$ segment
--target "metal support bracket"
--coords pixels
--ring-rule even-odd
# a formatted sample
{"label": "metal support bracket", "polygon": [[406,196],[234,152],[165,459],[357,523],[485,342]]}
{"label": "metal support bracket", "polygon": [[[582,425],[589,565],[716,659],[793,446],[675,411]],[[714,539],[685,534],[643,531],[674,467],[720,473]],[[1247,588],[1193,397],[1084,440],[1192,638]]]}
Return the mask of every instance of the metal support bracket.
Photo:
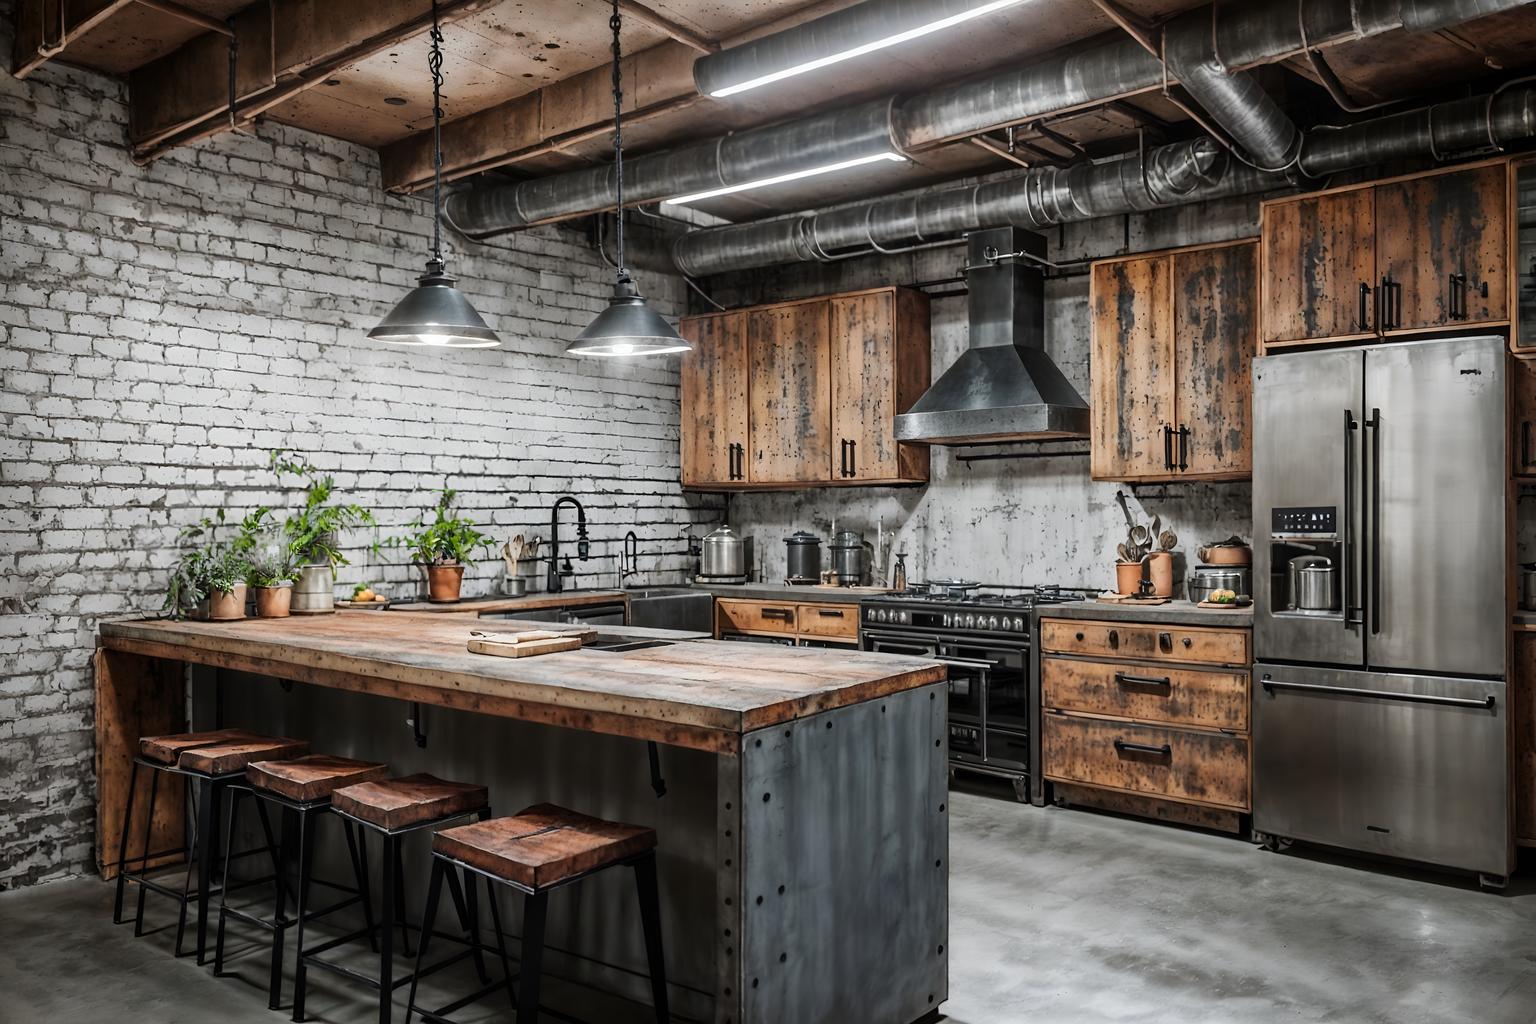
{"label": "metal support bracket", "polygon": [[406,722],[411,726],[416,747],[426,749],[428,740],[424,715],[426,711],[419,702],[412,702],[410,715]]}
{"label": "metal support bracket", "polygon": [[659,758],[659,749],[656,741],[647,741],[648,756],[651,784],[653,791],[658,799],[665,797],[667,790],[666,783],[662,775]]}

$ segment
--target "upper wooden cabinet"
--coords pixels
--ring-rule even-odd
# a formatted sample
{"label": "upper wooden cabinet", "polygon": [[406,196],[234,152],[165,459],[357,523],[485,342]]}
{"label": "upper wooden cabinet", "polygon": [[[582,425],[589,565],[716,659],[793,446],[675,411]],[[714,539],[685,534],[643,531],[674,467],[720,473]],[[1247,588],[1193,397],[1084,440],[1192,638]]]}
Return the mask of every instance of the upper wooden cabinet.
{"label": "upper wooden cabinet", "polygon": [[1510,304],[1515,316],[1514,345],[1517,351],[1536,352],[1536,160],[1527,159],[1513,164],[1512,200],[1514,205],[1513,228],[1514,260],[1510,285],[1514,292]]}
{"label": "upper wooden cabinet", "polygon": [[1091,271],[1093,432],[1091,445],[1092,475],[1095,479],[1129,481],[1242,479],[1251,475],[1249,366],[1256,348],[1257,244],[1249,241],[1168,251],[1094,263]]}
{"label": "upper wooden cabinet", "polygon": [[1417,332],[1507,323],[1509,318],[1508,276],[1508,163],[1500,161],[1271,201],[1262,205],[1262,255],[1261,334],[1265,347],[1352,341]]}
{"label": "upper wooden cabinet", "polygon": [[928,477],[928,448],[895,441],[894,416],[907,410],[928,387],[930,376],[929,311],[925,293],[890,287],[686,318],[679,330],[695,347],[682,364],[682,481],[685,487],[705,489],[789,489],[825,485],[920,483]]}

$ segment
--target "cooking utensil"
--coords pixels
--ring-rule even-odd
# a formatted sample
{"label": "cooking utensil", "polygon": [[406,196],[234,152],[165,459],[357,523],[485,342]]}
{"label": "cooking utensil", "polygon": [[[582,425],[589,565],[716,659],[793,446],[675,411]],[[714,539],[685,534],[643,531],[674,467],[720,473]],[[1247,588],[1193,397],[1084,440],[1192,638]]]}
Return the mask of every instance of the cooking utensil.
{"label": "cooking utensil", "polygon": [[1245,595],[1251,593],[1249,567],[1239,566],[1218,566],[1202,565],[1197,567],[1187,582],[1187,596],[1190,601],[1196,603],[1207,600],[1215,590],[1231,590],[1240,595]]}
{"label": "cooking utensil", "polygon": [[1132,526],[1130,533],[1130,541],[1133,546],[1144,550],[1150,548],[1152,537],[1151,532],[1147,527],[1140,525]]}
{"label": "cooking utensil", "polygon": [[821,571],[821,543],[819,537],[806,531],[798,531],[786,539],[787,557],[787,581],[793,584],[815,584],[819,578]]}
{"label": "cooking utensil", "polygon": [[706,580],[718,582],[746,582],[751,554],[751,539],[737,535],[728,524],[720,527],[703,538],[700,576]]}
{"label": "cooking utensil", "polygon": [[1160,535],[1158,541],[1160,550],[1167,552],[1171,552],[1176,546],[1178,541],[1177,535],[1171,530],[1164,530]]}
{"label": "cooking utensil", "polygon": [[1133,516],[1129,509],[1127,500],[1123,491],[1116,491],[1116,499],[1125,517],[1128,529],[1134,530],[1137,525]]}
{"label": "cooking utensil", "polygon": [[1241,538],[1234,535],[1226,540],[1211,543],[1198,549],[1197,553],[1202,563],[1209,565],[1252,565],[1252,550]]}
{"label": "cooking utensil", "polygon": [[831,544],[831,565],[837,575],[839,584],[845,586],[857,586],[863,584],[868,565],[867,549],[861,535],[855,531],[845,530],[835,535]]}
{"label": "cooking utensil", "polygon": [[1161,520],[1159,515],[1154,513],[1149,529],[1149,545],[1156,545],[1158,539],[1161,533]]}
{"label": "cooking utensil", "polygon": [[1134,562],[1139,562],[1139,558],[1131,558],[1131,552],[1126,543],[1117,544],[1117,553],[1121,562],[1125,563]]}

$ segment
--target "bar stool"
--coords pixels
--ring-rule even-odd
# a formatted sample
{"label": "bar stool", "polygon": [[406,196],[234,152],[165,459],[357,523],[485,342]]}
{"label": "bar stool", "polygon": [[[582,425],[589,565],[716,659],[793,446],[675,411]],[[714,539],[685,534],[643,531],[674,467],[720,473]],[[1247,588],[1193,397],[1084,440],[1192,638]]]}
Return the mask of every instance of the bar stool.
{"label": "bar stool", "polygon": [[[376,925],[370,917],[364,929],[299,951],[296,973],[293,1020],[303,1021],[309,965],[318,967],[379,990],[378,1020],[383,1024],[392,1020],[392,991],[414,978],[414,973],[395,978],[393,932],[399,926],[406,955],[410,955],[408,930],[414,927],[423,931],[434,926],[429,918],[416,927],[405,920],[401,853],[403,840],[412,833],[437,829],[456,820],[475,815],[482,821],[490,817],[488,790],[483,786],[439,779],[425,773],[350,785],[332,792],[332,810],[359,828],[359,844],[365,851],[369,831],[381,836],[383,852],[382,912]],[[466,951],[437,967],[473,956],[482,983],[489,983],[478,938],[478,898],[472,879],[467,879],[467,893],[450,874],[449,889],[468,939]],[[325,958],[321,955],[366,935],[379,953],[379,970],[374,978]],[[500,951],[505,979],[476,993],[475,998],[506,984],[504,939]],[[493,923],[500,936],[500,921],[494,900],[492,906]]]}
{"label": "bar stool", "polygon": [[[641,911],[656,1022],[663,1024],[669,1020],[655,859],[656,834],[653,829],[603,820],[550,804],[539,804],[515,815],[439,831],[434,837],[432,869],[424,921],[431,922],[435,917],[442,883],[457,868],[524,893],[524,925],[516,1004],[517,1024],[537,1024],[548,893],[612,867],[626,865],[633,867]],[[416,1011],[432,1024],[453,1024],[445,1016],[473,999],[461,999],[436,1011],[416,1010],[416,983],[413,979],[408,1000],[407,1024]],[[418,950],[416,977],[421,977],[432,930],[424,928]],[[494,918],[496,905],[494,886],[488,886]]]}
{"label": "bar stool", "polygon": [[[254,761],[246,768],[243,785],[232,786],[226,831],[233,836],[240,798],[254,796],[259,811],[265,802],[276,805],[283,813],[282,862],[298,859],[297,912],[292,920],[286,916],[287,884],[280,867],[275,877],[275,906],[270,920],[220,900],[213,973],[222,976],[227,918],[233,918],[272,932],[269,989],[269,1009],[280,1008],[284,941],[288,927],[296,925],[300,949],[306,922],[362,902],[366,919],[371,913],[367,887],[367,871],[349,821],[341,820],[355,879],[352,887],[311,877],[317,817],[331,812],[331,793],[341,786],[383,778],[389,772],[386,764],[325,755],[311,755],[288,760]],[[308,908],[308,894],[312,882],[347,894],[342,900],[317,910]]]}
{"label": "bar stool", "polygon": [[[221,730],[140,738],[138,753],[132,760],[129,788],[122,820],[118,856],[119,870],[114,900],[113,923],[121,923],[126,883],[131,881],[139,885],[134,930],[135,937],[142,935],[145,892],[152,891],[179,901],[175,956],[181,956],[188,903],[198,902],[196,955],[199,965],[205,961],[207,916],[215,851],[218,845],[218,807],[227,788],[243,778],[246,766],[254,759],[298,756],[309,750],[307,741],[269,737],[238,729]],[[151,852],[150,846],[159,781],[161,774],[182,775],[190,801],[196,809],[191,843],[174,850]],[[140,767],[151,772],[149,801],[145,817],[143,852],[137,860],[138,870],[129,870],[127,851]],[[152,859],[176,852],[187,858],[187,870],[180,892],[146,876]],[[265,850],[277,861],[269,819],[263,813],[261,821],[267,843]],[[194,896],[191,881],[194,866],[197,872],[197,888]],[[244,857],[263,851],[255,848],[235,856]]]}

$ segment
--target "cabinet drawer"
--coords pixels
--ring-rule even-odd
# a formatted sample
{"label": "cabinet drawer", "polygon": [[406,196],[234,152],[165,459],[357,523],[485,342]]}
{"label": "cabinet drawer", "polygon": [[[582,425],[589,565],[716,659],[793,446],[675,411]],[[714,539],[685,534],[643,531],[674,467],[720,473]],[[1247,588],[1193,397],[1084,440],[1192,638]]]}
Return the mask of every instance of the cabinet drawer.
{"label": "cabinet drawer", "polygon": [[1248,673],[1169,668],[1113,662],[1096,662],[1046,657],[1041,664],[1042,703],[1044,707],[1141,720],[1247,732],[1249,726],[1249,678]]}
{"label": "cabinet drawer", "polygon": [[717,624],[720,631],[745,631],[793,633],[797,632],[797,621],[796,606],[791,603],[783,603],[729,600],[718,600],[717,605]]}
{"label": "cabinet drawer", "polygon": [[1041,648],[1044,652],[1081,655],[1111,659],[1127,658],[1246,666],[1250,663],[1248,631],[1101,621],[1048,619],[1041,622]]}
{"label": "cabinet drawer", "polygon": [[1058,714],[1046,714],[1043,721],[1042,770],[1046,778],[1247,811],[1249,804],[1249,743],[1244,737],[1148,726]]}
{"label": "cabinet drawer", "polygon": [[797,607],[799,633],[807,635],[856,640],[858,635],[858,604],[836,605],[818,605],[802,604]]}

